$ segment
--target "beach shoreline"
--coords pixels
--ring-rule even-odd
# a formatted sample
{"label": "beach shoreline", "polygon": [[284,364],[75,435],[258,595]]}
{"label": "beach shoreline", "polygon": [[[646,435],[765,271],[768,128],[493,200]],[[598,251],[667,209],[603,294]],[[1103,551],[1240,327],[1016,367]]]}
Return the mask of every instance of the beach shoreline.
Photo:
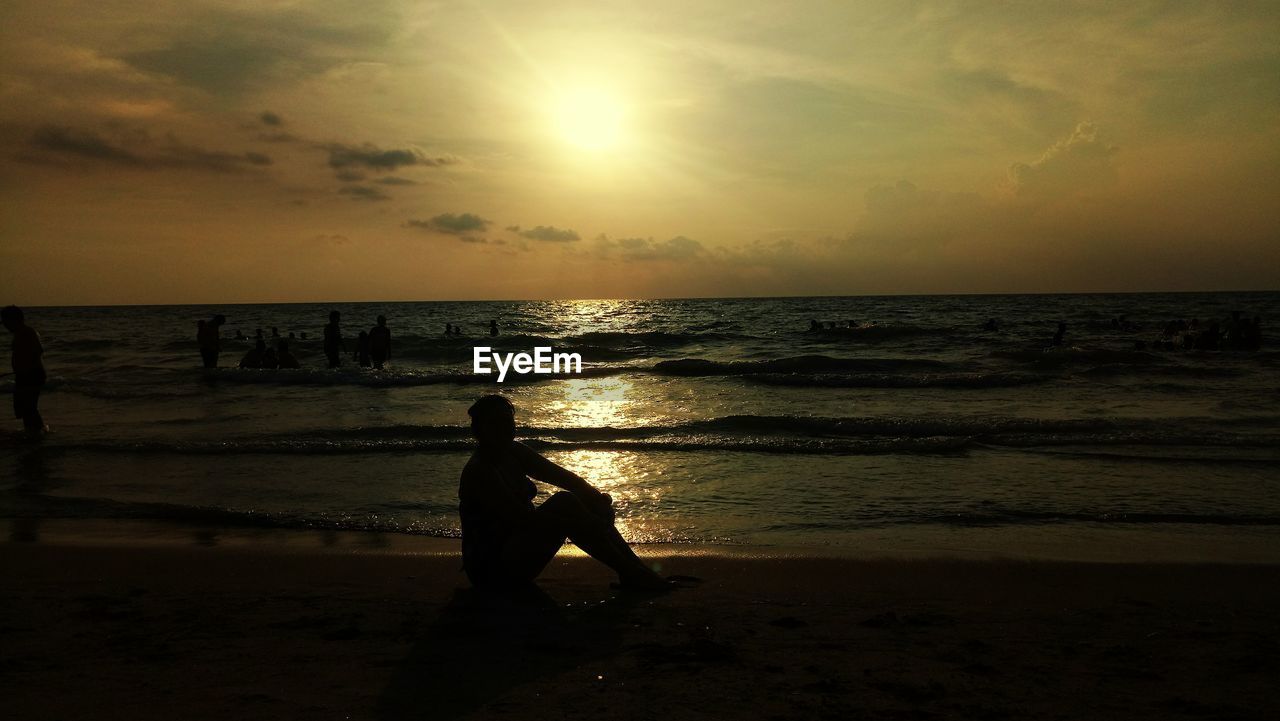
{"label": "beach shoreline", "polygon": [[290,542],[141,542],[114,544],[61,541],[0,543],[8,591],[3,597],[6,632],[0,688],[16,718],[406,718],[1012,718],[1269,718],[1280,710],[1270,682],[1280,665],[1280,565],[1124,563],[949,559],[869,559],[715,552],[666,546],[641,550],[663,572],[702,579],[664,597],[628,597],[609,587],[609,572],[588,558],[564,553],[551,563],[534,597],[492,598],[471,592],[449,539],[398,539],[381,546],[346,537],[328,546],[297,540],[308,535],[289,531]]}
{"label": "beach shoreline", "polygon": [[[1131,528],[1100,526],[1087,534],[1074,530],[1069,536],[1049,523],[1042,528],[985,526],[900,529],[868,529],[848,534],[835,543],[633,542],[641,556],[755,558],[822,558],[854,561],[927,560],[1125,564],[1235,564],[1280,566],[1280,546],[1264,525],[1253,529],[1230,526],[1215,538],[1201,526],[1168,524],[1162,535],[1138,523]],[[460,554],[460,537],[361,529],[303,528],[267,525],[257,526],[156,519],[21,517],[0,519],[0,536],[10,542],[79,547],[224,547],[283,552],[371,553],[435,556]],[[570,543],[560,553],[569,556],[583,555]]]}

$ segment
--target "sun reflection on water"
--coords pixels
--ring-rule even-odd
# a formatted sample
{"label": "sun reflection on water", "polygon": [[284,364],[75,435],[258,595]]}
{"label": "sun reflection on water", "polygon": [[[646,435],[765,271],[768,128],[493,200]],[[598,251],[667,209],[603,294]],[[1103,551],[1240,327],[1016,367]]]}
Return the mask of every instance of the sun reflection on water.
{"label": "sun reflection on water", "polygon": [[544,413],[557,420],[556,425],[567,427],[623,427],[647,424],[655,420],[656,415],[635,392],[633,381],[620,377],[604,378],[572,378],[562,382],[563,394],[560,398],[551,400],[546,404]]}

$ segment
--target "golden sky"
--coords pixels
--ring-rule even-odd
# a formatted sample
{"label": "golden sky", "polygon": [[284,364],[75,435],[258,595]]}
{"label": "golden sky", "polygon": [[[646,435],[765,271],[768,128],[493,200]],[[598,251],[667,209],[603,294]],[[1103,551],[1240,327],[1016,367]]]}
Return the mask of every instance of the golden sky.
{"label": "golden sky", "polygon": [[635,1],[315,2],[83,2],[0,0],[0,302],[54,304],[1264,289],[1280,287],[1280,3],[1127,2],[1117,3]]}

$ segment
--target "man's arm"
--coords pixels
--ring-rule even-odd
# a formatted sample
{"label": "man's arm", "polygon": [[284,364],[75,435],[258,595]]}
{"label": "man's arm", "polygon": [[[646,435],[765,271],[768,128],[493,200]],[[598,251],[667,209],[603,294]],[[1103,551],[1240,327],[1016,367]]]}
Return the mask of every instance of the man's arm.
{"label": "man's arm", "polygon": [[470,463],[463,469],[459,494],[461,500],[468,505],[499,518],[516,518],[527,510],[527,501],[515,496],[508,487],[497,478],[495,470]]}
{"label": "man's arm", "polygon": [[583,478],[563,467],[547,459],[520,442],[512,442],[513,452],[525,472],[531,477],[573,493],[589,508],[612,519],[611,497],[595,488]]}

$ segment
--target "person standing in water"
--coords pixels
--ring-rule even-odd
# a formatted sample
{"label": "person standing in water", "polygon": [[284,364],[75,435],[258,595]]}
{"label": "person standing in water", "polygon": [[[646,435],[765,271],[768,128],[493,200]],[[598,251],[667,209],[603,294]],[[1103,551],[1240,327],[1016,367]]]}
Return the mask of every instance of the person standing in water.
{"label": "person standing in water", "polygon": [[499,336],[499,328],[496,319],[490,321],[489,332],[491,336]]}
{"label": "person standing in water", "polygon": [[296,357],[289,351],[289,344],[287,340],[281,339],[278,343],[277,360],[279,369],[299,369],[300,365]]}
{"label": "person standing in water", "polygon": [[360,331],[357,338],[355,351],[352,358],[362,367],[367,368],[371,366],[369,334],[364,331]]}
{"label": "person standing in water", "polygon": [[225,317],[221,315],[215,315],[208,322],[202,321],[198,322],[197,341],[201,355],[204,368],[216,368],[220,349],[220,328],[225,322]]}
{"label": "person standing in water", "polygon": [[385,363],[391,358],[391,335],[386,323],[386,317],[379,314],[376,319],[377,325],[368,331],[369,351],[374,369],[382,369]]}
{"label": "person standing in water", "polygon": [[[515,410],[510,400],[500,395],[486,395],[477,400],[468,411],[477,447],[461,473],[459,488],[463,565],[468,577],[477,588],[511,588],[533,582],[567,540],[617,572],[622,589],[659,592],[673,587],[641,561],[615,528],[612,499],[572,472],[552,462],[515,439]],[[531,478],[563,488],[537,507],[532,503],[538,491]]]}
{"label": "person standing in water", "polygon": [[347,351],[343,342],[339,325],[340,317],[339,311],[333,310],[329,316],[329,322],[324,328],[323,350],[328,360],[328,368],[338,368],[340,364],[340,353]]}
{"label": "person standing in water", "polygon": [[47,430],[38,408],[40,392],[47,379],[42,357],[43,349],[39,334],[32,328],[26,325],[23,310],[11,305],[0,310],[0,320],[13,336],[11,363],[14,377],[13,402],[15,417],[22,419],[25,432],[32,437],[41,437]]}

